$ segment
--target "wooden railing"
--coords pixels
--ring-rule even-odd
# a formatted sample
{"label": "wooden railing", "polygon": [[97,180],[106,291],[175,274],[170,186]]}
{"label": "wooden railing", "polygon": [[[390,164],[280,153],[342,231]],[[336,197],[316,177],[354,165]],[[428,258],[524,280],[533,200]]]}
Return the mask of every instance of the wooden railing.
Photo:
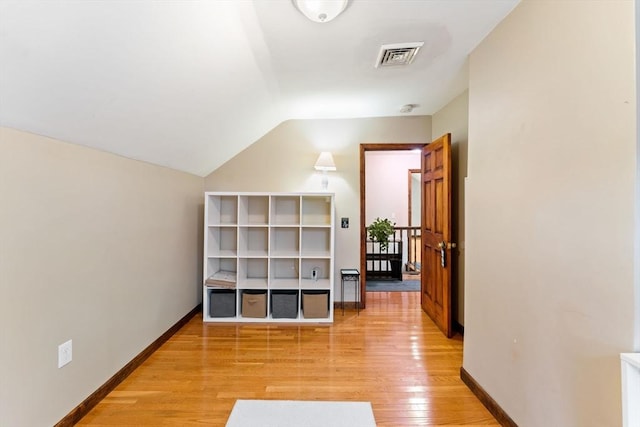
{"label": "wooden railing", "polygon": [[402,275],[404,272],[411,273],[420,273],[420,256],[421,250],[420,227],[402,227],[396,226],[393,233],[389,239],[389,243],[386,248],[382,248],[379,243],[368,240],[366,242],[366,274],[367,280],[402,280]]}

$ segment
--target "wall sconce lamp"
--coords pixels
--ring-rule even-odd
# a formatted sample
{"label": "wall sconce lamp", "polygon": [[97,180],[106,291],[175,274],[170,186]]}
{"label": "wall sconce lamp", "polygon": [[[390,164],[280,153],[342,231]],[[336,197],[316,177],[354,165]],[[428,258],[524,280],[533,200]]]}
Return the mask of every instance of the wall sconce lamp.
{"label": "wall sconce lamp", "polygon": [[327,171],[336,171],[336,167],[331,152],[321,152],[315,164],[315,169],[322,172],[322,190],[325,191],[328,189],[328,178]]}
{"label": "wall sconce lamp", "polygon": [[309,19],[315,22],[322,23],[328,22],[334,19],[346,9],[349,0],[292,0],[295,7],[304,15]]}

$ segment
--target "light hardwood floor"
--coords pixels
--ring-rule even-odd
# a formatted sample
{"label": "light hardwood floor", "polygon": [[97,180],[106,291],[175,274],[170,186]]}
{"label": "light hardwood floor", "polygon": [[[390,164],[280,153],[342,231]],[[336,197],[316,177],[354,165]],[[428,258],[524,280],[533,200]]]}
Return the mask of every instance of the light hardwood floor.
{"label": "light hardwood floor", "polygon": [[246,324],[203,324],[197,315],[90,412],[78,425],[89,426],[155,426],[164,425],[187,426],[224,426],[236,399],[337,400],[371,402],[378,426],[467,425],[499,425],[459,378],[462,355],[462,340],[459,335],[448,341],[420,309],[419,292],[396,293],[372,292],[367,295],[367,308],[357,316],[355,310],[348,310],[344,315],[337,309],[333,326],[309,326]]}

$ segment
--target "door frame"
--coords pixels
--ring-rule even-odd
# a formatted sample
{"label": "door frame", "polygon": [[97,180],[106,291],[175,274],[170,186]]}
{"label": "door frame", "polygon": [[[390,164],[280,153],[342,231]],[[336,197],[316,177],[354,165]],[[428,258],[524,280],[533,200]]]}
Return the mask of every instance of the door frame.
{"label": "door frame", "polygon": [[360,144],[360,270],[361,274],[360,287],[360,308],[366,308],[366,209],[366,192],[365,153],[369,151],[401,151],[420,150],[430,142],[425,143],[366,143]]}
{"label": "door frame", "polygon": [[408,226],[411,227],[412,225],[412,218],[414,213],[412,207],[414,201],[412,195],[413,188],[412,185],[412,174],[421,174],[421,169],[408,169]]}

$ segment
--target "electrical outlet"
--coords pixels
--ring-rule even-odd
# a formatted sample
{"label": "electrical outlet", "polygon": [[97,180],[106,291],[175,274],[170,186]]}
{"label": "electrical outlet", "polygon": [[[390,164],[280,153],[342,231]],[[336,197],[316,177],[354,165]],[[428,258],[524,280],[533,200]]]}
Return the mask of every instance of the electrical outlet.
{"label": "electrical outlet", "polygon": [[348,217],[345,217],[341,218],[341,228],[349,228],[349,219]]}
{"label": "electrical outlet", "polygon": [[72,361],[72,340],[70,340],[58,346],[58,368],[61,368],[67,364]]}

